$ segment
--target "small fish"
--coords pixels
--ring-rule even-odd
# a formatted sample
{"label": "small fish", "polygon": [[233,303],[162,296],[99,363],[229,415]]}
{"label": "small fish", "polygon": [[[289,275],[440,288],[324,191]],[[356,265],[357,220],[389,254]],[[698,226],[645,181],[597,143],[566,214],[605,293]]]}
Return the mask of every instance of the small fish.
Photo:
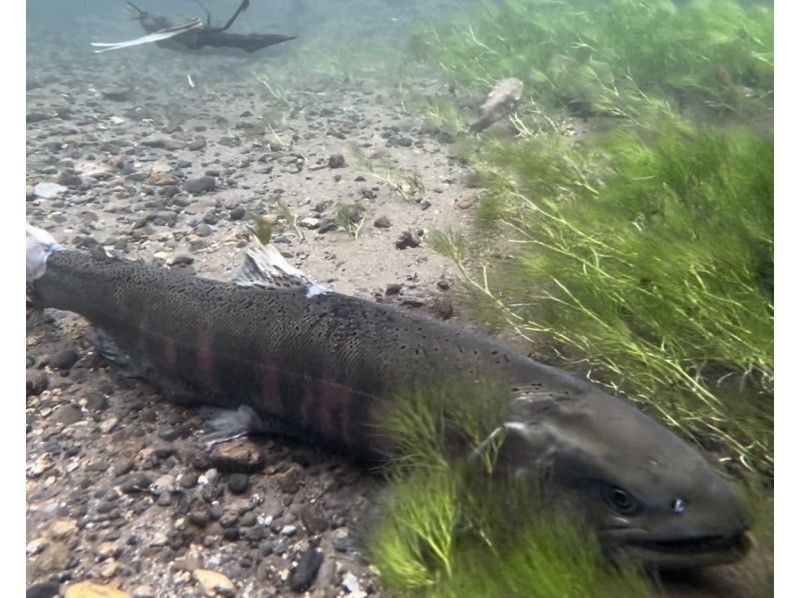
{"label": "small fish", "polygon": [[481,106],[479,112],[479,118],[470,125],[470,130],[474,132],[482,131],[499,120],[506,115],[509,110],[519,101],[522,96],[523,88],[523,82],[516,78],[504,78],[490,92],[485,102]]}
{"label": "small fish", "polygon": [[135,261],[63,249],[46,231],[28,227],[26,268],[28,292],[35,305],[70,311],[84,316],[101,331],[95,342],[107,356],[153,381],[168,399],[181,404],[205,404],[229,410],[219,420],[221,439],[256,430],[288,434],[335,448],[365,461],[381,460],[390,449],[380,423],[399,390],[413,385],[498,380],[509,386],[508,396],[486,396],[507,406],[507,418],[493,436],[502,439],[496,472],[535,483],[546,470],[548,482],[566,501],[579,507],[610,551],[621,550],[641,561],[665,567],[697,567],[734,562],[748,552],[749,538],[744,516],[730,488],[695,449],[636,408],[577,377],[514,352],[491,338],[412,313],[331,291],[315,284],[268,245],[248,250],[244,264],[231,283],[184,275]]}

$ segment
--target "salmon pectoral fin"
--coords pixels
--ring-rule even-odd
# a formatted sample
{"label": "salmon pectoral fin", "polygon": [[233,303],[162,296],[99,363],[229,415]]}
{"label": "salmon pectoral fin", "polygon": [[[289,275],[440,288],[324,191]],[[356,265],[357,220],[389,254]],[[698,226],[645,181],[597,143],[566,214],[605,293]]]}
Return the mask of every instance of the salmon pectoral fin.
{"label": "salmon pectoral fin", "polygon": [[129,377],[146,379],[148,375],[147,369],[143,364],[120,348],[112,338],[102,330],[98,328],[93,328],[87,335],[87,340],[103,358],[119,367],[125,375]]}
{"label": "salmon pectoral fin", "polygon": [[250,407],[246,405],[241,405],[236,409],[226,409],[217,407],[203,406],[200,412],[206,423],[213,431],[201,436],[200,440],[209,448],[217,444],[252,434],[285,434],[285,426],[275,421],[265,421]]}

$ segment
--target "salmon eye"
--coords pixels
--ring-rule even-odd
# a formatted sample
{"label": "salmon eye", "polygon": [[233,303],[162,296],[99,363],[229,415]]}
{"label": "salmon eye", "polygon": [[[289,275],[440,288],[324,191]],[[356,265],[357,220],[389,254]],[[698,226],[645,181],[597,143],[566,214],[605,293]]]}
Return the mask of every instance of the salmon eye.
{"label": "salmon eye", "polygon": [[637,510],[638,506],[637,502],[633,496],[623,489],[615,486],[611,486],[608,491],[607,500],[611,507],[621,513],[629,514]]}

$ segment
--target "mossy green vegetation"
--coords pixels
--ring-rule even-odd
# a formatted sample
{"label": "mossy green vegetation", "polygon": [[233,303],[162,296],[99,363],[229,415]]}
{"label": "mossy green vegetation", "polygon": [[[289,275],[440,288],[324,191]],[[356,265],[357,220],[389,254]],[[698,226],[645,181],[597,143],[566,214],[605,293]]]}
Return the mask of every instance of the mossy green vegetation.
{"label": "mossy green vegetation", "polygon": [[[389,469],[390,485],[382,512],[368,539],[368,549],[389,591],[443,597],[501,596],[570,597],[622,595],[647,597],[654,584],[628,563],[613,564],[604,557],[596,537],[572,514],[555,510],[535,484],[496,479],[491,476],[497,445],[485,442],[503,419],[504,401],[486,399],[509,396],[498,383],[471,388],[454,385],[412,390],[400,395],[387,419],[386,432],[394,440],[395,450]],[[473,453],[474,459],[463,458]]]}
{"label": "mossy green vegetation", "polygon": [[412,48],[419,61],[470,87],[489,88],[505,76],[522,78],[529,98],[551,107],[568,105],[583,113],[601,113],[632,117],[664,99],[681,107],[740,114],[771,109],[773,73],[773,7],[755,3],[742,4],[733,0],[697,0],[679,4],[669,0],[507,0],[481,3],[478,9],[447,25],[427,24],[417,30]]}

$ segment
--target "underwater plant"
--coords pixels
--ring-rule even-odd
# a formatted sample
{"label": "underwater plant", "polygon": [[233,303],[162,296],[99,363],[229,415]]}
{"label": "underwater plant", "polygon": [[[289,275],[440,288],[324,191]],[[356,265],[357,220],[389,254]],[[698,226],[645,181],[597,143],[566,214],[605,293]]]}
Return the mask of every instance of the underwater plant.
{"label": "underwater plant", "polygon": [[456,83],[488,89],[503,77],[514,76],[523,80],[528,97],[549,107],[564,106],[581,115],[602,114],[634,118],[665,98],[676,108],[695,110],[707,114],[745,114],[771,110],[773,82],[773,7],[756,3],[742,4],[734,0],[700,0],[679,4],[669,0],[609,0],[601,3],[588,0],[507,0],[480,3],[476,11],[467,11],[446,25],[426,23],[417,28],[410,48],[418,62],[447,75]]}
{"label": "underwater plant", "polygon": [[772,290],[773,248],[773,148],[771,136],[740,129],[718,131],[672,120],[653,134],[623,128],[582,142],[548,137],[520,142],[490,142],[482,155],[485,190],[478,219],[487,239],[501,240],[511,259],[489,261],[469,255],[456,239],[439,239],[438,245],[458,260],[466,277],[488,302],[480,313],[495,312],[529,338],[548,339],[557,345],[560,358],[602,366],[601,381],[627,392],[630,398],[658,412],[662,418],[709,447],[721,442],[748,466],[772,472],[773,305]]}

